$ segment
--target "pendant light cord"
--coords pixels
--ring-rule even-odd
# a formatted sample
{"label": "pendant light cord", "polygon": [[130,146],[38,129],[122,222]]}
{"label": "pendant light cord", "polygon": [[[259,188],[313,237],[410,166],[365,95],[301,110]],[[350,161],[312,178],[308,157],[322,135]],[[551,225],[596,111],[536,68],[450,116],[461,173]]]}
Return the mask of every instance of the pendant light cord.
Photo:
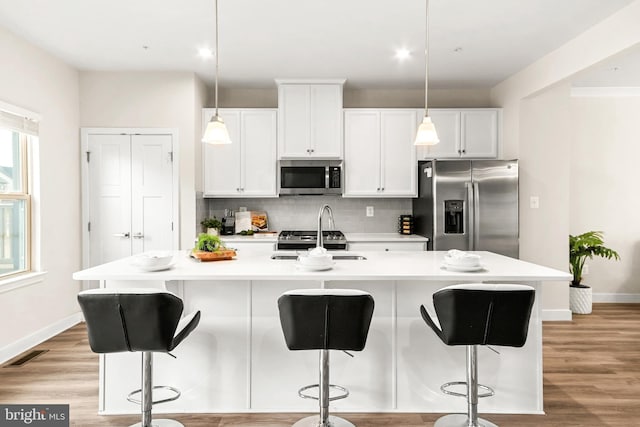
{"label": "pendant light cord", "polygon": [[428,20],[429,16],[428,12],[429,6],[429,0],[425,0],[426,4],[425,9],[425,117],[428,116],[427,107],[428,82],[428,64],[429,60],[428,43],[429,35]]}
{"label": "pendant light cord", "polygon": [[218,0],[215,0],[215,116],[218,117],[218,67],[219,60],[218,37]]}

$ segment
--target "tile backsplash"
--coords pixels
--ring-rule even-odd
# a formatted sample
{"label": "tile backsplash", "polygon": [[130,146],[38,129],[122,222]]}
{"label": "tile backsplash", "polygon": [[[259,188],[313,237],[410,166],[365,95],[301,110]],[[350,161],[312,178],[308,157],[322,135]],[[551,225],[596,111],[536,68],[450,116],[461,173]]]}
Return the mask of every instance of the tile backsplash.
{"label": "tile backsplash", "polygon": [[[336,229],[345,232],[359,233],[370,232],[396,232],[398,217],[404,214],[411,214],[412,208],[412,199],[408,198],[381,199],[375,198],[344,198],[337,196],[284,196],[277,198],[247,198],[205,199],[199,194],[196,201],[197,226],[205,216],[223,217],[226,208],[237,212],[241,206],[251,210],[265,211],[268,215],[269,229],[274,231],[291,230],[316,230],[318,211],[323,204],[327,204],[332,208]],[[366,209],[369,205],[374,208],[374,217],[366,217]],[[322,225],[328,227],[326,213]]]}

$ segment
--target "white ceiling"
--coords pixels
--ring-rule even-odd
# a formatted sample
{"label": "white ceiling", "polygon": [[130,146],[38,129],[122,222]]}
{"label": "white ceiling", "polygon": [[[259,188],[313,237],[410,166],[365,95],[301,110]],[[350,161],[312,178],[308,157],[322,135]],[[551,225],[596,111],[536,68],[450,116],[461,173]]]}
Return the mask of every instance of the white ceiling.
{"label": "white ceiling", "polygon": [[[275,78],[346,78],[350,87],[416,88],[424,85],[424,56],[425,2],[421,0],[271,0],[219,0],[220,20],[220,84],[226,86],[273,87]],[[213,78],[213,60],[204,61],[197,56],[197,48],[204,46],[214,47],[214,0],[56,0],[0,0],[0,25],[39,46],[81,70],[191,70],[210,83]],[[430,0],[430,88],[469,88],[490,87],[523,68],[633,1],[629,0]],[[404,47],[413,52],[410,59],[400,63],[394,58],[394,49]]]}
{"label": "white ceiling", "polygon": [[640,42],[637,45],[606,60],[589,68],[583,72],[578,74],[572,78],[572,85],[576,87],[640,87]]}

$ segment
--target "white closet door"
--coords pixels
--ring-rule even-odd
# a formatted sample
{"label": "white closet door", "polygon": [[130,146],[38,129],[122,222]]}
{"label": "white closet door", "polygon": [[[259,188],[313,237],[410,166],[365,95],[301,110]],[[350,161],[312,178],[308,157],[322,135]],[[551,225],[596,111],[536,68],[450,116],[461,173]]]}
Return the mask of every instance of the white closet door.
{"label": "white closet door", "polygon": [[91,266],[115,260],[131,255],[131,187],[130,164],[130,135],[112,135],[94,134],[89,139],[88,146],[90,157],[88,172],[89,222],[91,228],[89,234],[89,261]]}
{"label": "white closet door", "polygon": [[131,212],[132,220],[131,234],[132,242],[132,254],[136,254],[151,250],[170,250],[174,247],[172,227],[173,216],[172,195],[172,135],[131,135],[131,200],[132,208]]}

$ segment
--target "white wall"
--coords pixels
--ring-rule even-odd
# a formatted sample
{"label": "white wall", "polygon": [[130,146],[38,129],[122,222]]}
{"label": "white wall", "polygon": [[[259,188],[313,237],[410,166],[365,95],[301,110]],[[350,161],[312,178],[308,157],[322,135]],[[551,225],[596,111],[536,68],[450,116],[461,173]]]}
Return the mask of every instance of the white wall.
{"label": "white wall", "polygon": [[[503,154],[505,158],[522,158],[521,174],[523,186],[520,195],[521,217],[520,223],[522,258],[568,271],[568,242],[570,205],[566,202],[570,197],[570,170],[572,166],[570,155],[572,128],[568,87],[567,81],[574,75],[595,64],[636,45],[640,39],[640,0],[632,3],[564,45],[494,87],[491,91],[492,104],[503,108]],[[557,312],[560,318],[568,314],[568,290],[565,284],[550,284],[544,288],[543,309]],[[529,210],[529,198],[533,195],[540,196],[540,210]],[[567,121],[568,129],[558,118]],[[566,171],[559,167],[564,162]]]}
{"label": "white wall", "polygon": [[584,282],[592,286],[594,293],[617,294],[613,299],[624,300],[623,294],[633,294],[635,302],[640,300],[640,222],[637,214],[640,210],[640,197],[638,173],[640,154],[640,145],[638,137],[638,123],[640,116],[640,97],[610,98],[571,98],[571,122],[574,126],[571,140],[570,215],[570,234],[578,234],[592,230],[605,231],[605,245],[618,251],[621,257],[619,262],[596,258],[588,262],[590,273],[584,277]]}
{"label": "white wall", "polygon": [[[520,112],[519,158],[520,178],[520,257],[525,260],[566,271],[568,270],[569,196],[571,122],[569,103],[569,85],[565,83],[522,101]],[[566,310],[568,299],[568,287],[566,282],[550,282],[543,284],[543,309],[548,310]],[[532,196],[539,197],[540,203],[537,209],[530,208],[530,200]]]}
{"label": "white wall", "polygon": [[200,133],[195,130],[200,128],[200,115],[205,92],[199,79],[192,72],[105,72],[89,71],[80,73],[80,127],[139,127],[178,128],[180,149],[180,203],[181,249],[193,246],[196,213],[195,204],[196,174],[201,174],[200,168],[196,169],[196,147],[200,145]]}
{"label": "white wall", "polygon": [[43,282],[0,294],[0,351],[10,344],[60,322],[79,311],[76,301],[76,295],[80,287],[70,276],[81,268],[80,173],[78,72],[61,61],[8,32],[0,27],[0,49],[3,65],[0,69],[0,100],[26,109],[41,114],[39,151],[40,155],[40,173],[41,259],[42,269],[48,272]]}

